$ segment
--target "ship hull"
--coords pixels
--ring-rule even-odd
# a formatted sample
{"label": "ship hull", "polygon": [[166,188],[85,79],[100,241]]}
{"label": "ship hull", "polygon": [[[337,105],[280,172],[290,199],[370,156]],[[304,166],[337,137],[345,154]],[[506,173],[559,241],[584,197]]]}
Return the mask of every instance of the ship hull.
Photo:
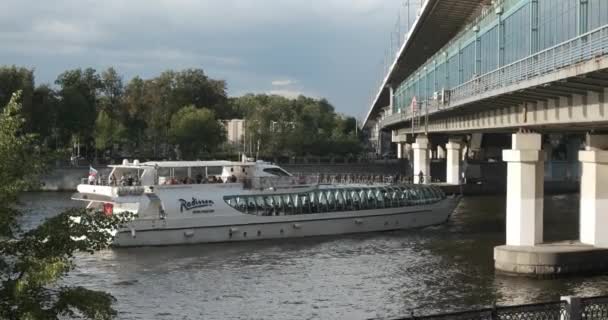
{"label": "ship hull", "polygon": [[461,197],[446,198],[434,204],[381,209],[281,216],[267,216],[243,215],[208,217],[203,216],[186,219],[137,219],[117,232],[114,244],[117,247],[162,246],[207,243],[236,242],[246,241],[335,235],[410,229],[442,224],[448,220],[460,198]]}

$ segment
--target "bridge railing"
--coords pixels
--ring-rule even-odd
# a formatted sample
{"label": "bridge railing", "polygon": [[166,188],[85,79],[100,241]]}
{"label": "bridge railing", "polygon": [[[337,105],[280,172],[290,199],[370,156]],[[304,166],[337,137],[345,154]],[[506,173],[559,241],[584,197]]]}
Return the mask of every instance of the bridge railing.
{"label": "bridge railing", "polygon": [[[432,100],[428,100],[428,114],[460,106],[479,99],[479,95],[520,83],[524,81],[546,75],[567,67],[599,57],[608,55],[608,24],[567,41],[556,45],[487,73],[479,76],[450,90],[447,104],[431,103]],[[394,125],[411,119],[411,112],[404,110],[404,112],[396,113],[386,117],[381,123],[383,127]]]}
{"label": "bridge railing", "polygon": [[489,91],[501,88],[534,78],[548,74],[560,69],[566,67],[604,55],[608,54],[608,26],[604,26],[577,37],[549,48],[527,57],[480,76],[452,89],[448,106],[453,107],[457,106],[470,98]]}
{"label": "bridge railing", "polygon": [[440,320],[444,319],[457,320],[509,320],[513,319],[524,320],[567,320],[571,319],[592,320],[608,319],[608,296],[602,296],[600,297],[578,298],[564,298],[560,301],[524,305],[506,306],[473,310],[461,312],[440,314],[425,316],[412,316],[404,318],[397,318],[400,320]]}

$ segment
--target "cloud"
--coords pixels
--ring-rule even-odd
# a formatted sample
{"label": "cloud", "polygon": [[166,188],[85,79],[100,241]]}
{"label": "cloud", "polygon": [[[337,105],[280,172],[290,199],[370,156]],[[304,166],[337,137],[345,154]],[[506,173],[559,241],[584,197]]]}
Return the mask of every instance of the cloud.
{"label": "cloud", "polygon": [[[115,65],[126,79],[136,75],[149,77],[171,68],[203,68],[208,75],[227,80],[230,94],[253,91],[258,92],[271,92],[292,97],[304,93],[328,98],[339,111],[350,114],[365,114],[369,101],[368,93],[379,73],[378,64],[389,41],[389,32],[394,24],[401,0],[122,0],[58,0],[48,1],[26,0],[3,0],[0,16],[0,60],[4,64],[16,64],[35,68],[37,83],[52,82],[59,73],[68,68],[91,67],[99,69]],[[262,84],[272,84],[266,88]]]}
{"label": "cloud", "polygon": [[297,81],[291,80],[285,79],[287,80],[274,80],[271,82],[272,86],[289,86],[297,83]]}

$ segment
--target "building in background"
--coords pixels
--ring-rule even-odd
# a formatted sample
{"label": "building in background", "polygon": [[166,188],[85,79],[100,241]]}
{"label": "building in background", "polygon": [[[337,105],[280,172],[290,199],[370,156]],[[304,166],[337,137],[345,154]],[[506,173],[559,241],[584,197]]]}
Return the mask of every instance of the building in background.
{"label": "building in background", "polygon": [[232,119],[230,120],[223,120],[222,123],[224,124],[227,134],[227,143],[228,143],[234,146],[242,146],[245,133],[245,125],[246,121],[242,119]]}

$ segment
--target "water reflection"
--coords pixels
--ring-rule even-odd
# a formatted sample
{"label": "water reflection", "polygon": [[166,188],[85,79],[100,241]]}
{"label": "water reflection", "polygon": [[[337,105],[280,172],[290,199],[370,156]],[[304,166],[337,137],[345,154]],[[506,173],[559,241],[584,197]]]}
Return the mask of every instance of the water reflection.
{"label": "water reflection", "polygon": [[[333,237],[174,247],[108,250],[92,255],[78,256],[78,269],[68,277],[67,282],[108,291],[118,298],[119,317],[126,319],[292,319],[359,319],[451,311],[474,307],[537,302],[558,299],[560,295],[576,294],[583,295],[608,294],[608,277],[578,277],[543,281],[493,275],[493,247],[504,242],[504,215],[505,199],[501,197],[472,197],[463,200],[450,222],[444,225],[420,230]],[[577,238],[578,200],[576,196],[548,197],[545,206],[546,238],[558,240]],[[22,199],[31,209],[28,218],[38,219],[75,204],[68,200],[70,194],[27,194]]]}

